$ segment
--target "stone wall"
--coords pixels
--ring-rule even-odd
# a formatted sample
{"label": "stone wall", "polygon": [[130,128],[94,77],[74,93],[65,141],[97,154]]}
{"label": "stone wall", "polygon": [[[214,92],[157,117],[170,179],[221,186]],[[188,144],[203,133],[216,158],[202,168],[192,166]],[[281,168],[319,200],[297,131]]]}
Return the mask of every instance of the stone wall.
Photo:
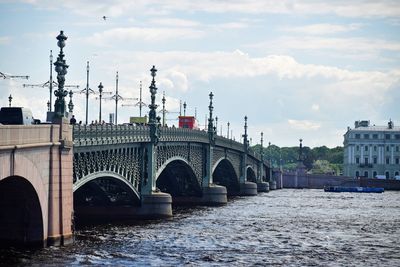
{"label": "stone wall", "polygon": [[296,172],[287,172],[282,174],[282,184],[283,188],[297,188],[318,189],[322,189],[326,186],[351,186],[374,187],[382,187],[386,190],[400,190],[400,180],[373,179],[367,178],[356,179],[352,177],[344,176],[340,176],[317,174],[303,174]]}

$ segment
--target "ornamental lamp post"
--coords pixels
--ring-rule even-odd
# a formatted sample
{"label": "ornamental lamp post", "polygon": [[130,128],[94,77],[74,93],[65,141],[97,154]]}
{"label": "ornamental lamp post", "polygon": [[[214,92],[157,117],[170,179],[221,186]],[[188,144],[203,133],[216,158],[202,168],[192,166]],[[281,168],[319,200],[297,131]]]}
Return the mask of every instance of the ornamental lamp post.
{"label": "ornamental lamp post", "polygon": [[303,152],[303,148],[302,143],[303,139],[299,139],[300,142],[299,147],[299,156],[298,161],[301,162],[302,162],[302,158],[303,158],[302,154]]}
{"label": "ornamental lamp post", "polygon": [[165,127],[165,112],[166,114],[165,105],[166,100],[165,96],[165,92],[163,92],[162,105],[163,109],[162,107],[162,126]]}
{"label": "ornamental lamp post", "polygon": [[9,106],[10,108],[12,104],[12,100],[13,98],[11,94],[10,95],[8,98],[9,102]]}
{"label": "ornamental lamp post", "polygon": [[229,139],[229,128],[230,124],[231,123],[227,122],[227,139]]}
{"label": "ornamental lamp post", "polygon": [[103,87],[102,83],[101,81],[98,87],[99,91],[99,123],[101,123],[102,119],[102,96],[104,85]]}
{"label": "ornamental lamp post", "polygon": [[213,123],[213,119],[212,115],[213,109],[213,101],[212,103],[213,96],[214,96],[212,92],[210,92],[209,97],[210,101],[209,108],[208,128],[208,132],[210,143],[213,143],[214,141],[214,135],[215,131]]}
{"label": "ornamental lamp post", "polygon": [[[218,117],[217,116],[215,117],[215,129],[216,129],[216,131],[218,130]],[[217,133],[217,132],[216,132]]]}
{"label": "ornamental lamp post", "polygon": [[184,115],[182,116],[186,116],[186,106],[187,108],[186,100],[183,104],[184,111]]}
{"label": "ornamental lamp post", "polygon": [[155,145],[158,143],[159,137],[158,129],[160,118],[158,117],[157,119],[156,110],[158,106],[158,105],[155,104],[155,99],[157,91],[157,88],[155,82],[155,78],[157,70],[153,64],[152,70],[151,68],[150,72],[151,70],[152,81],[150,87],[149,87],[151,95],[151,103],[149,106],[150,110],[149,113],[149,117],[150,135],[152,143]]}
{"label": "ornamental lamp post", "polygon": [[261,136],[260,147],[260,153],[261,161],[263,161],[263,132],[261,132]]}
{"label": "ornamental lamp post", "polygon": [[60,50],[57,60],[54,64],[55,66],[55,70],[57,73],[58,89],[53,92],[57,98],[54,105],[55,114],[55,118],[59,119],[60,118],[65,117],[65,98],[68,93],[65,89],[64,91],[65,76],[67,73],[67,68],[69,67],[64,59],[63,49],[65,46],[65,41],[67,40],[67,36],[64,35],[63,31],[60,31],[60,33],[57,37],[57,44]]}
{"label": "ornamental lamp post", "polygon": [[248,119],[246,115],[244,118],[245,123],[244,126],[243,142],[245,151],[246,151],[247,153],[249,144],[248,140],[247,129],[248,128],[247,123],[247,119]]}

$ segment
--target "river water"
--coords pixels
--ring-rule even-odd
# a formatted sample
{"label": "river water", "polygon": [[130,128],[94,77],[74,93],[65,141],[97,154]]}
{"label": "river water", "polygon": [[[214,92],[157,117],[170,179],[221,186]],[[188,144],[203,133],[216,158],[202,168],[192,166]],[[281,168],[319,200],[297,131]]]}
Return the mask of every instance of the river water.
{"label": "river water", "polygon": [[66,247],[53,247],[36,250],[0,250],[0,263],[7,265],[34,266],[108,265],[119,266],[316,266],[400,266],[400,192],[387,191],[382,194],[350,193],[327,193],[322,190],[297,190],[283,189],[260,194],[254,197],[238,197],[230,200],[225,207],[200,207],[174,210],[174,217],[169,220],[115,225],[111,224],[85,228],[78,231],[74,245]]}

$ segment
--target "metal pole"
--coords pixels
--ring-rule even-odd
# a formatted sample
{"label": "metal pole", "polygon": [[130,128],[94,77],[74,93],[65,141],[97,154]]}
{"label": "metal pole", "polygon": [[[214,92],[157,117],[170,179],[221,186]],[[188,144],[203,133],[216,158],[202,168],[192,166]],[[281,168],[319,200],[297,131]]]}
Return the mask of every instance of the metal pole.
{"label": "metal pole", "polygon": [[12,98],[13,100],[11,93],[8,99],[9,99],[9,107],[11,107],[12,102]]}
{"label": "metal pole", "polygon": [[162,112],[162,117],[163,115],[162,120],[162,126],[165,127],[165,103],[166,101],[165,96],[165,92],[163,92],[162,105],[163,105]]}
{"label": "metal pole", "polygon": [[227,137],[229,140],[229,128],[230,124],[228,121],[227,126]]}
{"label": "metal pole", "polygon": [[118,92],[118,70],[116,73],[116,93],[115,97],[116,95],[115,99],[116,103],[115,110],[115,125],[117,125],[117,120],[118,116],[117,118],[118,102],[119,95]]}
{"label": "metal pole", "polygon": [[140,81],[140,93],[139,108],[139,117],[142,117],[142,81]]}
{"label": "metal pole", "polygon": [[50,97],[49,99],[50,103],[49,101],[50,106],[49,110],[51,113],[52,109],[52,103],[53,87],[52,71],[53,61],[52,50],[50,50],[50,76],[49,85]]}
{"label": "metal pole", "polygon": [[101,114],[102,116],[102,98],[103,86],[101,82],[100,83],[98,87],[99,89],[99,123],[101,124],[102,119]]}
{"label": "metal pole", "polygon": [[89,90],[89,61],[87,61],[87,78],[86,93],[86,126],[88,123],[88,106]]}

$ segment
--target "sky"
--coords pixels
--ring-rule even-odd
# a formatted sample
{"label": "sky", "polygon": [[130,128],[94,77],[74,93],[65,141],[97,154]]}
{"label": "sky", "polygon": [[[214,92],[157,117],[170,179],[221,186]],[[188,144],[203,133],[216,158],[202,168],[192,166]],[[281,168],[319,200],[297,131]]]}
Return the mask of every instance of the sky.
{"label": "sky", "polygon": [[[65,84],[80,85],[73,97],[75,117],[85,122],[85,95],[78,92],[86,87],[86,61],[90,62],[89,87],[96,92],[101,81],[105,90],[115,94],[115,75],[119,71],[119,93],[124,99],[118,107],[118,123],[128,122],[130,116],[139,116],[138,100],[141,80],[143,84],[143,102],[149,104],[150,69],[154,64],[158,70],[156,80],[158,91],[156,98],[160,111],[162,95],[165,91],[168,126],[176,125],[181,103],[187,102],[186,115],[196,115],[202,129],[208,112],[209,92],[213,92],[214,116],[218,116],[218,132],[226,136],[228,121],[235,140],[239,140],[244,131],[244,116],[248,116],[248,130],[252,145],[260,143],[260,133],[264,132],[264,146],[269,142],[279,146],[296,146],[302,137],[304,146],[312,147],[325,145],[329,147],[342,146],[347,126],[354,127],[355,120],[370,120],[371,124],[386,125],[391,118],[396,126],[400,124],[400,1],[322,1],[214,0],[191,1],[175,0],[146,0],[60,1],[42,0],[8,1],[0,0],[0,72],[11,75],[29,75],[29,79],[0,79],[0,106],[8,106],[8,95],[13,95],[13,106],[30,107],[35,118],[45,120],[49,90],[41,87],[27,88],[23,84],[42,84],[49,80],[49,54],[52,49],[55,61],[59,52],[56,37],[62,29],[68,38],[64,50],[68,71]],[[99,101],[93,93],[89,99],[89,123],[99,118]],[[115,111],[115,101],[105,100],[102,105],[102,118],[108,119],[108,114]],[[149,111],[145,106],[142,113]]]}

